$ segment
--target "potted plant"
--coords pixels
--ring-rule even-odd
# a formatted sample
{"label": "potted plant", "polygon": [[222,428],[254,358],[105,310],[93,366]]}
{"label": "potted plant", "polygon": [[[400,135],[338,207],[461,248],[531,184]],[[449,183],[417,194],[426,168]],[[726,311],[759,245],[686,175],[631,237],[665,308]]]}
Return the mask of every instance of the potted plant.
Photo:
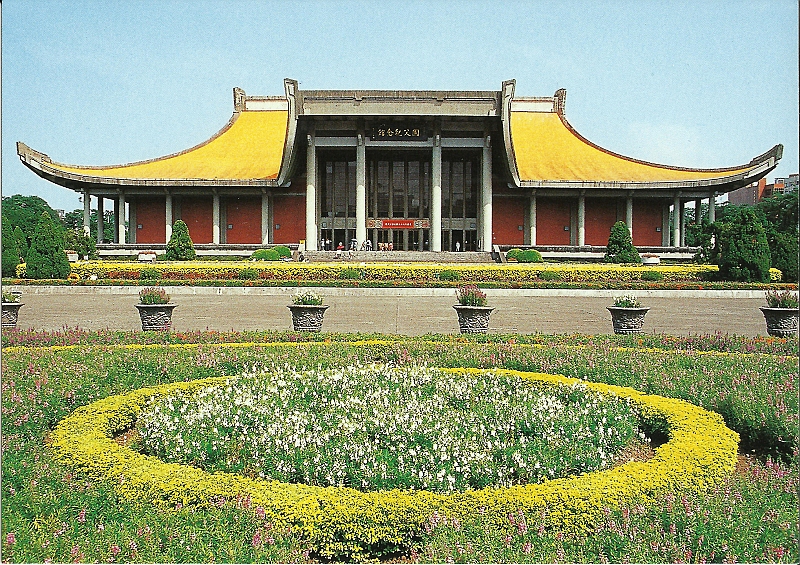
{"label": "potted plant", "polygon": [[788,337],[797,334],[798,330],[798,299],[797,295],[788,290],[783,291],[769,290],[766,294],[767,307],[759,307],[765,318],[768,334],[772,336],[781,337]]}
{"label": "potted plant", "polygon": [[24,305],[20,301],[20,293],[3,291],[2,294],[2,328],[7,329],[11,329],[16,328],[18,319],[19,309]]}
{"label": "potted plant", "polygon": [[486,333],[488,330],[490,314],[495,308],[486,306],[487,298],[486,294],[475,285],[465,285],[460,287],[456,290],[456,294],[459,304],[453,306],[458,315],[459,326],[461,333]]}
{"label": "potted plant", "polygon": [[295,331],[302,331],[317,332],[321,331],[325,310],[329,307],[323,304],[323,298],[317,294],[311,291],[305,291],[294,295],[292,304],[287,307],[291,310],[293,327]]}
{"label": "potted plant", "polygon": [[611,312],[614,334],[620,334],[641,333],[642,328],[645,316],[650,307],[643,307],[637,298],[633,296],[620,296],[615,298],[614,305],[606,308]]}
{"label": "potted plant", "polygon": [[139,311],[143,331],[168,331],[171,326],[172,311],[177,305],[170,302],[170,297],[163,288],[157,287],[145,287],[139,293],[140,302],[135,305]]}

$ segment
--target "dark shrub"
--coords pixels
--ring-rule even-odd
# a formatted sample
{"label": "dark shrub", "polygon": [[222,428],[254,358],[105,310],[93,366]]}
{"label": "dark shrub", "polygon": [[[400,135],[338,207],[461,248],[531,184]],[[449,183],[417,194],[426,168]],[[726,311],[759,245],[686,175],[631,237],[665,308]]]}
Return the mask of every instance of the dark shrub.
{"label": "dark shrub", "polygon": [[68,229],[65,234],[65,247],[76,252],[82,260],[83,256],[93,260],[98,258],[95,239],[88,234],[84,233],[82,229],[78,230]]}
{"label": "dark shrub", "polygon": [[166,248],[166,259],[170,261],[184,261],[196,259],[196,252],[189,233],[188,226],[181,220],[177,220],[173,226],[172,234]]}
{"label": "dark shrub", "polygon": [[183,220],[178,220],[172,227],[172,236],[167,244],[167,261],[190,261],[197,258],[197,254],[194,249],[194,243],[189,235],[189,228]]}
{"label": "dark shrub", "polygon": [[444,281],[453,282],[458,281],[462,278],[458,271],[450,269],[441,271],[438,275],[439,281]]}
{"label": "dark shrub", "polygon": [[641,259],[638,252],[632,243],[631,235],[626,223],[619,220],[612,226],[604,258],[604,262],[611,263],[641,263]]}
{"label": "dark shrub", "polygon": [[539,273],[539,278],[545,281],[563,281],[563,276],[560,272],[552,270],[544,270]]}
{"label": "dark shrub", "polygon": [[254,268],[244,268],[239,271],[238,276],[239,280],[257,280],[259,277],[259,271]]}
{"label": "dark shrub", "polygon": [[273,248],[278,254],[280,258],[287,257],[292,257],[292,252],[287,246],[279,245]]}
{"label": "dark shrub", "polygon": [[798,259],[800,252],[800,248],[797,234],[787,233],[776,233],[770,238],[771,266],[782,271],[784,282],[798,282]]}
{"label": "dark shrub", "polygon": [[275,249],[257,249],[250,257],[251,260],[269,261],[276,261],[280,260],[280,256],[279,252]]}
{"label": "dark shrub", "polygon": [[2,220],[3,231],[2,244],[2,264],[1,269],[3,277],[16,277],[16,267],[20,261],[20,253],[18,244],[10,225],[4,217]]}
{"label": "dark shrub", "polygon": [[524,263],[531,263],[542,262],[542,256],[537,250],[533,249],[529,249],[523,250],[517,255],[517,261]]}
{"label": "dark shrub", "polygon": [[658,271],[653,270],[643,271],[641,275],[641,280],[646,281],[660,281],[664,278],[662,273]]}
{"label": "dark shrub", "polygon": [[139,275],[139,280],[159,280],[161,277],[161,273],[157,268],[147,267],[149,268],[144,268],[140,270]]}
{"label": "dark shrub", "polygon": [[341,280],[354,280],[362,278],[362,273],[358,269],[352,268],[345,268],[339,272],[338,277]]}
{"label": "dark shrub", "polygon": [[59,230],[50,215],[44,212],[41,216],[36,228],[30,249],[29,248],[26,264],[26,277],[33,279],[64,279],[70,274],[70,266],[66,256],[63,232]]}
{"label": "dark shrub", "polygon": [[719,224],[718,238],[719,254],[718,262],[720,275],[723,280],[749,282],[769,282],[770,252],[765,232],[754,211],[748,208],[744,208],[728,221]]}

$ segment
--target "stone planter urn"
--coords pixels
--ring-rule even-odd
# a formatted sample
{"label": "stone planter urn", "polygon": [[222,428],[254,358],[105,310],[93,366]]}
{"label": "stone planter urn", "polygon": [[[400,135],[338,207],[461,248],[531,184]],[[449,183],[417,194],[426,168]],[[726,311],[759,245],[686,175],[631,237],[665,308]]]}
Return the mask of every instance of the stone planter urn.
{"label": "stone planter urn", "polygon": [[460,331],[462,334],[477,333],[487,333],[489,325],[489,317],[494,308],[486,306],[468,306],[459,304],[452,307],[457,311]]}
{"label": "stone planter urn", "polygon": [[611,312],[613,328],[615,334],[624,334],[641,333],[646,313],[649,311],[650,307],[622,307],[610,306],[606,308]]}
{"label": "stone planter urn", "polygon": [[[789,337],[797,334],[798,330],[798,309],[794,308],[782,308],[760,307],[765,319],[768,335],[778,337]],[[5,323],[5,310],[4,312],[4,325]]]}
{"label": "stone planter urn", "polygon": [[291,312],[294,331],[321,332],[324,314],[329,305],[313,305],[293,304],[288,306]]}
{"label": "stone planter urn", "polygon": [[20,302],[2,302],[2,329],[13,329],[17,326],[19,310],[24,304]]}
{"label": "stone planter urn", "polygon": [[143,331],[169,331],[171,327],[172,312],[178,304],[170,303],[164,304],[137,304],[135,305],[139,312]]}

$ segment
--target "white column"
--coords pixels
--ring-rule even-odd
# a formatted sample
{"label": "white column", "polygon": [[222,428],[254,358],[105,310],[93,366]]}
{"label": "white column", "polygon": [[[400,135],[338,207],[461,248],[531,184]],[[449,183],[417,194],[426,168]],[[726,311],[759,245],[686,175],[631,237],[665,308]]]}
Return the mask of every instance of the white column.
{"label": "white column", "polygon": [[306,208],[306,240],[305,245],[307,250],[312,251],[317,251],[317,241],[319,234],[317,227],[316,200],[317,200],[316,187],[316,158],[314,134],[309,134],[307,138],[308,142],[306,167],[307,173]]}
{"label": "white column", "polygon": [[680,203],[680,199],[678,195],[675,195],[673,203],[673,232],[672,245],[676,247],[680,245],[681,235],[681,225],[680,210],[681,206]]}
{"label": "white column", "polygon": [[88,236],[90,233],[90,218],[91,210],[90,206],[91,202],[91,196],[88,190],[83,190],[83,229],[84,235]]}
{"label": "white column", "polygon": [[681,247],[685,246],[686,223],[685,218],[685,206],[686,202],[682,201],[680,204],[680,245]]}
{"label": "white column", "polygon": [[633,238],[633,197],[629,194],[626,199],[626,224],[628,228],[632,238]]}
{"label": "white column", "polygon": [[262,191],[261,204],[261,240],[262,245],[268,245],[269,243],[270,224],[269,213],[269,195],[265,190]]}
{"label": "white column", "polygon": [[431,229],[430,238],[431,244],[430,249],[437,252],[442,250],[441,241],[442,217],[442,190],[441,186],[442,172],[442,157],[440,136],[437,132],[434,136],[434,142],[432,156],[432,165],[431,169],[432,181],[431,208]]}
{"label": "white column", "polygon": [[118,237],[118,243],[122,244],[126,243],[125,230],[125,198],[124,193],[120,192],[118,200],[118,211],[116,221],[117,219]]}
{"label": "white column", "polygon": [[700,224],[702,219],[701,216],[701,199],[695,199],[695,214],[694,223],[696,224]]}
{"label": "white column", "polygon": [[165,197],[165,243],[168,243],[171,238],[172,234],[173,216],[173,199],[171,194],[167,193]]}
{"label": "white column", "polygon": [[212,243],[216,245],[220,245],[220,198],[217,192],[213,193],[212,216]]}
{"label": "white column", "polygon": [[536,235],[537,212],[537,208],[536,191],[531,192],[529,207],[529,215],[530,235],[529,240],[531,245],[536,245],[537,233]]}
{"label": "white column", "polygon": [[482,251],[491,251],[493,240],[492,211],[492,166],[491,135],[485,135],[482,157],[482,171],[481,194],[482,213],[481,214],[481,227]]}
{"label": "white column", "polygon": [[585,246],[585,196],[582,190],[578,200],[578,235],[577,246]]}
{"label": "white column", "polygon": [[104,241],[104,198],[98,194],[98,203],[97,226],[97,243],[101,245]]}
{"label": "white column", "polygon": [[356,160],[356,237],[359,247],[367,240],[366,221],[366,170],[365,141],[363,132],[358,134]]}
{"label": "white column", "polygon": [[715,195],[712,190],[709,197],[709,201],[708,218],[710,223],[715,223]]}

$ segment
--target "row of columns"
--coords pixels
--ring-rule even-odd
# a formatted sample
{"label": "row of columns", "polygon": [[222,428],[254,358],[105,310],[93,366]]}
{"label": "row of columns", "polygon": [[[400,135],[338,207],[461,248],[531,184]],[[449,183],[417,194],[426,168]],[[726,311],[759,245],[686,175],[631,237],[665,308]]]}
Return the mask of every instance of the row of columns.
{"label": "row of columns", "polygon": [[[673,207],[675,211],[673,218],[673,236],[672,240],[675,246],[684,246],[686,230],[684,212],[685,202],[676,195],[673,202]],[[577,246],[585,246],[585,194],[582,190],[578,198],[577,223]],[[536,245],[536,226],[537,218],[536,191],[532,189],[529,202],[529,211],[530,245]],[[633,237],[633,197],[629,194],[626,199],[626,224]],[[715,221],[715,195],[712,191],[709,197],[708,219],[711,224]],[[695,223],[701,223],[701,199],[695,199]]]}
{"label": "row of columns", "polygon": [[[126,243],[125,214],[126,199],[123,192],[114,200],[114,214],[116,223],[114,243]],[[261,199],[261,237],[263,246],[269,244],[270,220],[269,193],[264,189]],[[221,244],[221,211],[219,194],[215,191],[213,195],[212,208],[212,244]],[[173,206],[173,197],[171,193],[165,193],[165,234],[167,243],[172,235],[172,227],[174,219]],[[83,191],[83,230],[86,235],[90,235],[91,196],[88,191]],[[104,222],[104,197],[98,195],[97,218],[97,243],[103,244]],[[135,230],[137,226],[133,225],[130,229]],[[135,224],[132,218],[130,223]]]}
{"label": "row of columns", "polygon": [[[316,251],[319,238],[318,218],[319,212],[316,181],[317,177],[317,164],[315,134],[313,130],[307,136],[307,154],[306,169],[307,173],[306,196],[306,249]],[[441,231],[442,227],[442,153],[441,136],[438,130],[434,132],[431,165],[431,192],[430,249],[434,251],[442,251]],[[479,223],[481,227],[480,233],[481,251],[491,251],[492,237],[492,162],[491,137],[485,133],[482,151],[481,201]],[[356,237],[359,247],[367,238],[366,167],[366,156],[365,137],[363,131],[357,134],[356,157]]]}

